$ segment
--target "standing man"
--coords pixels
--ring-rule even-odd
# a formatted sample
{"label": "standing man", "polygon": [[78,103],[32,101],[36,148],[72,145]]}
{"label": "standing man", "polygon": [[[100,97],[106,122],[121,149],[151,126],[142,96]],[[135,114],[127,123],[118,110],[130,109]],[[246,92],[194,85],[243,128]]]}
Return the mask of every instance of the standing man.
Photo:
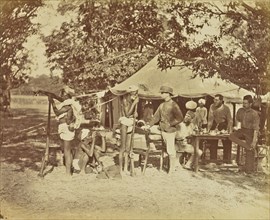
{"label": "standing man", "polygon": [[[208,131],[213,130],[217,130],[219,131],[224,130],[228,132],[229,133],[231,133],[233,123],[231,113],[229,107],[224,104],[223,97],[221,94],[217,94],[214,98],[214,103],[210,106],[209,110],[208,123]],[[231,149],[231,142],[228,140],[224,140],[222,141],[223,145],[223,158],[224,160],[228,160],[230,159]],[[217,159],[217,149],[218,141],[216,140],[212,140],[207,143],[211,144],[210,153],[210,159]]]}
{"label": "standing man", "polygon": [[[60,97],[55,95],[51,93],[47,93],[50,103],[51,102],[53,110],[56,115],[59,122],[58,131],[60,137],[63,141],[64,147],[64,158],[65,160],[66,174],[70,176],[72,175],[71,169],[72,163],[72,161],[71,144],[74,139],[75,133],[74,123],[76,119],[73,112],[71,105],[68,105],[62,104],[66,101],[72,98],[72,94],[74,93],[74,90],[68,87],[64,87],[61,91],[60,93]],[[59,100],[57,101],[63,102],[59,105],[62,106],[58,109],[55,104],[54,99]]]}
{"label": "standing man", "polygon": [[183,116],[181,111],[178,105],[175,101],[172,100],[173,93],[173,89],[171,87],[167,86],[162,86],[161,85],[160,90],[161,95],[164,100],[164,102],[160,104],[148,126],[148,129],[154,125],[154,124],[159,123],[161,134],[163,138],[166,145],[166,149],[169,156],[169,173],[170,173],[175,170],[176,153],[175,144],[176,130],[177,130],[176,126],[181,122],[183,121]]}
{"label": "standing man", "polygon": [[208,115],[207,108],[205,106],[206,102],[205,99],[199,99],[198,104],[199,105],[196,109],[195,117],[195,121],[199,129],[199,130],[204,129],[208,128],[207,127],[207,113]]}
{"label": "standing man", "polygon": [[125,159],[124,168],[124,172],[128,172],[128,158],[130,150],[130,144],[131,140],[130,139],[133,125],[134,121],[137,116],[137,111],[136,107],[139,101],[138,92],[138,87],[134,85],[128,87],[127,93],[122,98],[121,109],[121,113],[122,117],[119,120],[120,126],[121,146],[120,144],[119,161],[120,173],[122,176],[123,168],[123,156]]}
{"label": "standing man", "polygon": [[229,136],[230,140],[241,146],[245,148],[246,152],[245,166],[246,172],[250,172],[254,171],[255,155],[256,145],[258,140],[258,136],[260,120],[258,112],[257,112],[251,108],[251,107],[253,103],[253,99],[251,95],[247,95],[243,97],[243,107],[238,110],[236,116],[236,127],[234,127],[234,132]]}

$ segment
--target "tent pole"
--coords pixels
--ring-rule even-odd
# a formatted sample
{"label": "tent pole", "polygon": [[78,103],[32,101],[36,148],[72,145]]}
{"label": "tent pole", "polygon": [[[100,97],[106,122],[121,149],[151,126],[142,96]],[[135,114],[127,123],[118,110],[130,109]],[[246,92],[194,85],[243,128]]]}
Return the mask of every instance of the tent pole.
{"label": "tent pole", "polygon": [[236,103],[232,103],[233,107],[233,125],[234,127],[236,123],[235,119],[236,115]]}
{"label": "tent pole", "polygon": [[110,128],[113,128],[114,121],[113,120],[113,107],[112,102],[109,102],[109,122]]}

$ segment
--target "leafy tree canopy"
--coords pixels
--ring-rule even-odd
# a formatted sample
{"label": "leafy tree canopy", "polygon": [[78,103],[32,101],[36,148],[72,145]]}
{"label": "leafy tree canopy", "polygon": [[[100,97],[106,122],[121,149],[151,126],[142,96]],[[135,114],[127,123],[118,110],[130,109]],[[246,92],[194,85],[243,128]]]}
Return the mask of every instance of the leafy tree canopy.
{"label": "leafy tree canopy", "polygon": [[14,0],[10,1],[4,0],[0,2],[0,49],[1,53],[0,60],[0,88],[5,91],[18,86],[22,83],[27,79],[29,73],[29,69],[26,65],[30,62],[28,59],[28,53],[23,46],[23,44],[28,36],[34,32],[33,26],[30,21],[31,17],[35,16],[36,9],[42,5],[41,0]]}
{"label": "leafy tree canopy", "polygon": [[[72,84],[84,90],[95,89],[103,89],[116,83],[122,81],[135,72],[156,55],[157,50],[147,46],[143,41],[135,35],[131,35],[132,32],[140,31],[145,32],[146,38],[154,39],[157,36],[159,36],[158,32],[162,27],[161,23],[155,16],[157,8],[154,3],[148,3],[151,5],[146,5],[137,1],[131,2],[111,1],[100,3],[96,3],[93,1],[87,1],[78,6],[78,20],[71,23],[64,23],[60,31],[55,32],[52,36],[44,38],[47,45],[47,53],[52,64],[51,70],[58,69],[63,69],[63,74],[64,82]],[[75,10],[69,5],[62,4],[59,10],[67,13],[66,8]],[[149,26],[152,31],[144,30],[144,26]],[[139,19],[133,17],[135,12],[138,14]],[[148,24],[143,24],[146,20]],[[123,24],[125,28],[121,28]]]}
{"label": "leafy tree canopy", "polygon": [[[266,91],[269,73],[270,21],[270,7],[267,1],[251,2],[238,1],[221,3],[216,1],[206,2],[176,1],[137,1],[129,0],[125,1],[109,0],[100,1],[88,0],[72,6],[78,10],[78,20],[71,23],[64,23],[60,31],[45,39],[48,48],[47,52],[53,67],[63,69],[65,81],[77,84],[86,88],[102,88],[123,80],[143,65],[150,58],[158,52],[159,56],[159,67],[165,69],[180,64],[192,68],[194,72],[202,77],[211,77],[217,73],[223,78],[249,89]],[[135,58],[143,56],[136,54],[142,52],[149,54],[150,47],[155,49],[142,61]],[[71,9],[71,4],[62,4],[59,10],[64,13]]]}
{"label": "leafy tree canopy", "polygon": [[[184,64],[192,68],[194,72],[204,77],[210,77],[219,72],[222,78],[227,79],[239,85],[248,89],[252,89],[259,93],[261,90],[265,93],[268,89],[269,84],[270,38],[270,6],[269,1],[259,1],[255,3],[240,1],[229,2],[224,4],[218,4],[214,2],[203,3],[182,1],[183,2],[173,3],[167,9],[167,13],[171,16],[168,22],[168,34],[163,43],[162,49],[163,55],[160,59],[160,64],[162,68],[175,65],[175,59],[179,59],[184,60]],[[217,34],[208,33],[203,41],[191,41],[202,31],[209,25],[216,25]]]}
{"label": "leafy tree canopy", "polygon": [[[159,68],[164,69],[179,65],[184,65],[193,69],[194,73],[203,77],[210,77],[218,73],[223,78],[249,89],[263,92],[268,91],[270,38],[270,6],[269,1],[260,1],[256,2],[244,1],[223,2],[213,1],[206,2],[180,1],[128,0],[124,1],[110,0],[97,1],[93,0],[85,0],[72,3],[68,1],[59,3],[59,13],[68,14],[70,10],[75,10],[79,13],[77,19],[62,25],[60,31],[54,31],[52,35],[44,38],[52,72],[56,69],[62,69],[64,82],[78,87],[82,89],[103,89],[118,82],[120,82],[140,68],[150,59],[158,53],[159,57]],[[24,81],[27,75],[27,53],[22,45],[26,37],[34,31],[29,18],[35,15],[35,9],[41,5],[41,1],[21,0],[1,1],[1,27],[0,39],[1,45],[0,70],[1,82],[9,80],[15,85]]]}

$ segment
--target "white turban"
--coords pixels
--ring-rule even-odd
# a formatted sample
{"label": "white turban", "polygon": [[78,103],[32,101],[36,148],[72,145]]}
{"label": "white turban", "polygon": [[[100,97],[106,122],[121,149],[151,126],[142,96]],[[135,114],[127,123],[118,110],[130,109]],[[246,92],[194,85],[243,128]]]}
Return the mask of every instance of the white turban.
{"label": "white turban", "polygon": [[206,102],[205,99],[199,99],[198,103],[200,104],[200,103],[204,105],[205,105]]}
{"label": "white turban", "polygon": [[80,139],[83,140],[84,139],[89,135],[90,131],[89,129],[82,129],[81,131],[81,135]]}

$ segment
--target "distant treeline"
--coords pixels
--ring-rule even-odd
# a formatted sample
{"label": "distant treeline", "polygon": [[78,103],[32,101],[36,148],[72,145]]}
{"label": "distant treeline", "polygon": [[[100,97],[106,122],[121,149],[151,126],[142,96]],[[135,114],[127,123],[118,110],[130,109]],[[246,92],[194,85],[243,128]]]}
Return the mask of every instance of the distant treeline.
{"label": "distant treeline", "polygon": [[33,92],[38,90],[42,90],[49,91],[55,93],[59,93],[59,92],[63,86],[63,84],[60,77],[51,77],[44,74],[37,77],[30,77],[28,83],[26,83],[22,85],[18,88],[14,89],[11,90],[11,94],[14,95],[33,95]]}
{"label": "distant treeline", "polygon": [[42,96],[26,95],[12,95],[11,98],[11,107],[15,107],[22,106],[20,107],[31,105],[42,105],[47,106],[48,104],[48,98],[46,96]]}

